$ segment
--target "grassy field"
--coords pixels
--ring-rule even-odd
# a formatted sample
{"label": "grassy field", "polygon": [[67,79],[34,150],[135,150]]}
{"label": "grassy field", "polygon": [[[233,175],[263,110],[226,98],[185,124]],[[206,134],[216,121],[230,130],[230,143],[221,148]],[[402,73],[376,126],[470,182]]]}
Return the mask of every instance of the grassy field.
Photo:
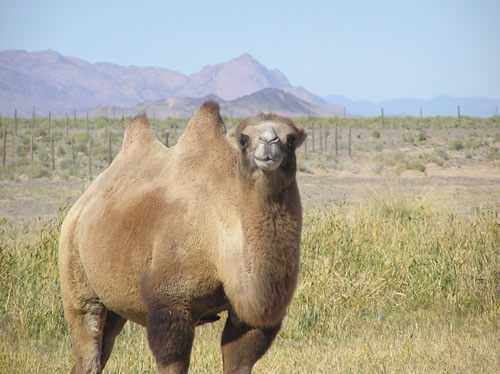
{"label": "grassy field", "polygon": [[[301,280],[283,328],[271,350],[256,366],[256,373],[430,373],[495,373],[498,368],[500,347],[498,338],[500,229],[498,214],[495,210],[479,209],[469,215],[456,214],[431,198],[373,198],[360,204],[340,204],[320,211],[307,210],[303,235]],[[51,373],[68,372],[72,361],[69,340],[62,313],[57,272],[57,247],[60,219],[23,225],[3,219],[0,223],[0,367],[0,373]],[[117,341],[107,372],[114,373],[153,373],[154,366],[142,328],[128,324]],[[192,373],[221,373],[219,343],[223,322],[198,328],[191,364]]]}

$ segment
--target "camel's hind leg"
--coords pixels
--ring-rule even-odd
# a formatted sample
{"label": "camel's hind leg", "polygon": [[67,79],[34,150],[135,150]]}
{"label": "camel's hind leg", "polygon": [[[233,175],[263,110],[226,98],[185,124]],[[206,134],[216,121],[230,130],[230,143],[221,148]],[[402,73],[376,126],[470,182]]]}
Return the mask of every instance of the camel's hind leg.
{"label": "camel's hind leg", "polygon": [[253,328],[241,322],[230,312],[226,322],[222,337],[223,370],[225,374],[250,374],[255,363],[261,358],[271,345],[280,328],[280,325],[274,327],[264,328]]}
{"label": "camel's hind leg", "polygon": [[66,312],[72,342],[73,350],[76,361],[71,373],[78,374],[83,373],[88,374],[101,373],[105,366],[110,356],[116,336],[121,332],[126,321],[125,319],[110,311],[98,303],[94,303],[87,310],[83,311]]}
{"label": "camel's hind leg", "polygon": [[108,311],[104,328],[102,340],[101,359],[101,369],[105,369],[104,368],[109,358],[113,348],[115,338],[117,337],[122,330],[127,320],[121,317],[112,311]]}
{"label": "camel's hind leg", "polygon": [[97,301],[89,301],[84,304],[85,307],[81,309],[65,309],[65,316],[68,322],[71,339],[72,343],[72,347],[76,362],[72,370],[72,374],[98,374],[102,372],[101,362],[102,344],[105,321],[106,321],[107,311],[103,305]]}

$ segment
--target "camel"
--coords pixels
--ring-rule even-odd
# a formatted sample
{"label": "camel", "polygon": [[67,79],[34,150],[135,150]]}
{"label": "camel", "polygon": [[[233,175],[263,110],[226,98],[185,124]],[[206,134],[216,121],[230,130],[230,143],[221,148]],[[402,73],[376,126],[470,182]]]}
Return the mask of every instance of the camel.
{"label": "camel", "polygon": [[190,120],[175,147],[167,148],[156,138],[145,115],[136,117],[126,129],[121,150],[108,168],[97,177],[69,211],[62,225],[59,248],[59,267],[64,313],[69,329],[75,362],[72,373],[101,373],[111,353],[115,339],[128,320],[146,327],[148,342],[156,362],[158,373],[187,373],[195,327],[218,319],[219,312],[228,311],[221,343],[224,373],[250,373],[255,363],[268,350],[280,328],[297,284],[302,223],[302,209],[296,178],[296,151],[307,135],[289,119],[273,114],[264,114],[243,121],[226,136],[217,102],[205,102]]}

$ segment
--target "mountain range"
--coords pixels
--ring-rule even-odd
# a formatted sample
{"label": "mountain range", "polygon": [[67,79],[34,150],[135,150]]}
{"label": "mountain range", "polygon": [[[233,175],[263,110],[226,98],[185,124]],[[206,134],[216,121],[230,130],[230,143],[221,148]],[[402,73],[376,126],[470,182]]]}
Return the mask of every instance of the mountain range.
{"label": "mountain range", "polygon": [[308,101],[301,99],[290,93],[276,88],[265,88],[256,92],[231,100],[225,100],[216,95],[212,94],[197,98],[187,97],[172,97],[162,100],[152,102],[142,103],[132,107],[126,108],[113,106],[107,107],[101,107],[90,112],[90,116],[98,116],[115,117],[118,115],[132,116],[138,113],[145,113],[150,117],[155,118],[178,117],[190,117],[194,112],[203,102],[210,100],[218,102],[220,106],[222,115],[232,117],[246,117],[254,115],[260,112],[272,112],[290,117],[303,116],[319,117],[322,116],[335,116],[340,114],[343,109],[335,105],[316,105]]}
{"label": "mountain range", "polygon": [[500,99],[481,97],[462,97],[438,96],[430,99],[408,98],[400,98],[376,102],[364,100],[353,100],[341,95],[331,95],[324,97],[324,101],[345,107],[348,115],[365,116],[380,116],[382,107],[386,116],[420,116],[420,110],[424,116],[456,116],[458,112],[459,105],[461,115],[484,117],[498,115],[500,106]]}
{"label": "mountain range", "polygon": [[76,57],[64,56],[53,50],[33,52],[21,50],[0,50],[0,114],[11,115],[16,108],[21,116],[29,116],[33,108],[45,115],[50,111],[55,115],[87,111],[94,115],[117,112],[132,114],[143,110],[158,117],[173,116],[189,117],[200,103],[209,98],[219,101],[223,114],[233,116],[248,116],[263,111],[272,111],[291,116],[329,116],[342,114],[344,106],[348,115],[380,115],[380,107],[384,107],[385,115],[418,115],[421,106],[425,115],[456,115],[456,106],[461,105],[463,115],[489,116],[495,112],[500,100],[485,98],[463,98],[441,97],[429,100],[409,99],[397,99],[378,103],[365,101],[355,101],[340,95],[321,97],[302,87],[294,86],[280,70],[268,68],[248,54],[218,64],[205,66],[198,72],[188,75],[170,69],[155,67],[124,66],[105,62],[92,63]]}
{"label": "mountain range", "polygon": [[[333,111],[324,100],[301,87],[292,86],[284,74],[276,69],[268,69],[247,53],[224,63],[206,66],[196,73],[188,75],[169,69],[154,67],[123,66],[104,62],[93,63],[74,57],[64,56],[52,50],[36,52],[29,52],[21,50],[8,50],[0,52],[0,110],[4,113],[12,112],[16,107],[20,113],[28,115],[34,106],[41,112],[51,111],[56,114],[77,111],[91,111],[101,107],[113,107],[130,108],[151,105],[158,106],[161,101],[172,98],[168,103],[176,102],[178,112],[186,115],[190,111],[178,107],[184,102],[191,103],[210,95],[215,95],[220,101],[231,102],[238,99],[240,105],[245,106],[240,99],[247,97],[255,102],[263,103],[262,97],[270,97],[270,92],[264,91],[259,99],[252,95],[264,89],[274,88],[281,91],[281,99],[296,101],[305,107],[312,106],[316,108],[300,112],[299,106],[290,113],[322,115],[321,105],[327,109],[325,114]],[[258,107],[246,112],[260,111]],[[294,102],[289,102],[285,106],[291,107]],[[304,106],[303,100],[309,104]]]}

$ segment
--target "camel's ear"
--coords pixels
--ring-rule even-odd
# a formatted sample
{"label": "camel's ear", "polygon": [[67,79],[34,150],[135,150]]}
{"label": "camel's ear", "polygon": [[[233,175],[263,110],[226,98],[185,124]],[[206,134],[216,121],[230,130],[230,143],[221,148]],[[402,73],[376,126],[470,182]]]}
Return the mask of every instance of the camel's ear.
{"label": "camel's ear", "polygon": [[229,131],[227,134],[227,138],[229,142],[233,147],[237,149],[239,148],[238,143],[238,137],[240,133],[239,128],[239,126],[236,126],[229,130]]}
{"label": "camel's ear", "polygon": [[292,147],[295,149],[299,148],[303,143],[307,137],[307,133],[305,133],[304,129],[299,128],[295,134],[290,134],[287,139],[287,143]]}
{"label": "camel's ear", "polygon": [[248,119],[244,119],[244,120],[230,130],[227,135],[227,139],[234,148],[241,150],[247,148],[249,141],[248,136],[242,134],[243,130],[248,126]]}

